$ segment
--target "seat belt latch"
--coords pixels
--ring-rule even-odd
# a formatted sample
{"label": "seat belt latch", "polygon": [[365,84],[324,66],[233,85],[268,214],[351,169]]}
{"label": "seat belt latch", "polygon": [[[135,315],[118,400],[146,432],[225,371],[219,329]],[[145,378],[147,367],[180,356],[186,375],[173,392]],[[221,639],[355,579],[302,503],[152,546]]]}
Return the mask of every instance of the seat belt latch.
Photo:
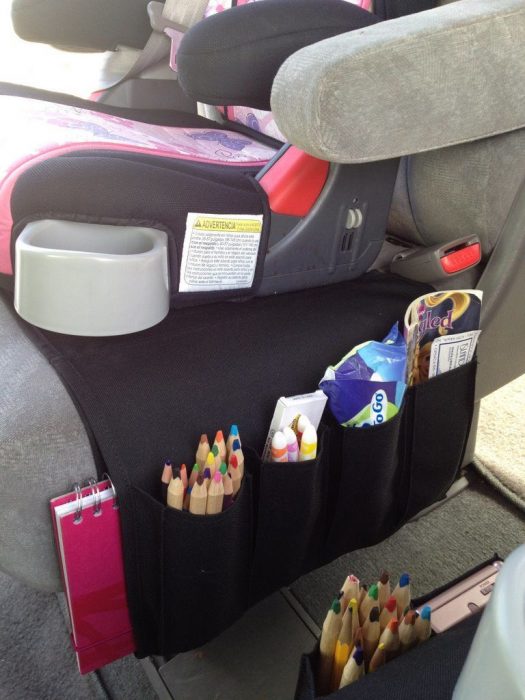
{"label": "seat belt latch", "polygon": [[477,265],[481,260],[482,254],[481,245],[478,237],[473,235],[427,248],[408,249],[395,256],[391,264],[391,272],[415,281],[431,283],[463,272]]}

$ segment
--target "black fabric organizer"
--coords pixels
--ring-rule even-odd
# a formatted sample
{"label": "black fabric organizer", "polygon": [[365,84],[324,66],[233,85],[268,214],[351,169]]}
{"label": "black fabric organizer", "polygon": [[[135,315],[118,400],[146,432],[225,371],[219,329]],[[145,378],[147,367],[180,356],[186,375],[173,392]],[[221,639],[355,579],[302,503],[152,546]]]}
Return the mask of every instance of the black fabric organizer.
{"label": "black fabric organizer", "polygon": [[[393,276],[371,273],[350,282],[278,296],[174,310],[155,328],[134,335],[110,338],[79,338],[27,329],[54,366],[71,393],[90,432],[100,471],[109,471],[120,497],[127,587],[138,656],[173,653],[198,647],[230,625],[248,606],[302,574],[356,548],[383,540],[420,509],[442,497],[456,476],[464,452],[474,400],[475,363],[470,364],[408,391],[400,414],[381,426],[344,430],[327,416],[320,427],[318,458],[298,465],[261,464],[260,456],[277,397],[315,390],[326,366],[337,361],[359,341],[382,338],[394,322],[401,319],[408,304],[429,288]],[[160,501],[160,472],[167,456],[177,463],[192,461],[200,433],[228,429],[231,422],[239,425],[247,469],[239,496],[231,509],[215,516],[199,517],[166,508]]]}

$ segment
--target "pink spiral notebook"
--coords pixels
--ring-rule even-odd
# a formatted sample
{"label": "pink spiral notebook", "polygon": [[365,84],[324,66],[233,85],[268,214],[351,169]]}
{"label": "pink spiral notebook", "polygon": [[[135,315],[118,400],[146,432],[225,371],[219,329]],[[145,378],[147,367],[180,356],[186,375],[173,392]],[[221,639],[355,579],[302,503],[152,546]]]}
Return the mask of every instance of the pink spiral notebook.
{"label": "pink spiral notebook", "polygon": [[133,652],[135,648],[127,602],[123,565],[120,521],[116,495],[109,480],[96,483],[93,478],[91,485],[51,500],[50,505],[56,543],[72,628],[71,639],[77,658],[80,673],[85,674]]}

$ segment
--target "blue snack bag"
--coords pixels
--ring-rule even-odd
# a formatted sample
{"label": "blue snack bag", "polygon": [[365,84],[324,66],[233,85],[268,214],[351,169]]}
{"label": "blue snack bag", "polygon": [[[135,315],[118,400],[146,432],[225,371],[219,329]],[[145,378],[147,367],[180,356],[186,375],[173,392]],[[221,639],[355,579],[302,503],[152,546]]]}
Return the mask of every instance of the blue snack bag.
{"label": "blue snack bag", "polygon": [[328,398],[328,405],[334,416],[341,425],[357,427],[379,424],[396,415],[401,404],[406,386],[405,382],[406,362],[406,344],[396,322],[382,342],[369,341],[354,347],[337,365],[328,367],[319,385]]}

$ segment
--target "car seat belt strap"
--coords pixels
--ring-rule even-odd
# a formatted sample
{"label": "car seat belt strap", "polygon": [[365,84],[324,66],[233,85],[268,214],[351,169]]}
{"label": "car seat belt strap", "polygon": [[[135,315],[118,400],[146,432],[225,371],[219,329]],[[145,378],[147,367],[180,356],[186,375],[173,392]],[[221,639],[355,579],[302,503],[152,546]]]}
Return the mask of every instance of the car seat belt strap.
{"label": "car seat belt strap", "polygon": [[209,0],[166,0],[162,14],[165,19],[169,21],[170,25],[179,30],[184,31],[190,28],[202,19],[209,4]]}
{"label": "car seat belt strap", "polygon": [[[140,75],[146,69],[158,63],[169,56],[172,44],[172,33],[179,34],[179,42],[184,32],[203,18],[210,0],[167,0],[166,5],[153,1],[148,3],[147,10],[152,28],[152,32],[147,42],[135,61],[126,73],[117,81],[110,85],[106,85],[105,89],[112,88]],[[169,37],[164,30],[171,28]],[[172,55],[171,63],[174,64],[175,60]]]}

